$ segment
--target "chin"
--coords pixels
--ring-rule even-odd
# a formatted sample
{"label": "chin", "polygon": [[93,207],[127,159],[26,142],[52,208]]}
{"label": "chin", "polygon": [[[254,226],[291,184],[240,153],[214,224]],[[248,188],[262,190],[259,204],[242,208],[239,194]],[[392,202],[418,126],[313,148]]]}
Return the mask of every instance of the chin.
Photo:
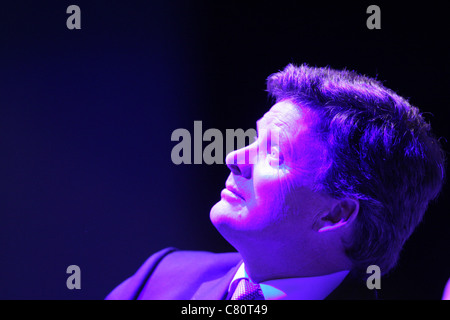
{"label": "chin", "polygon": [[219,232],[229,229],[234,229],[234,230],[243,228],[245,224],[243,220],[242,222],[243,214],[246,210],[245,206],[240,205],[232,204],[222,199],[218,202],[211,208],[210,215],[210,219],[213,225],[217,228]]}

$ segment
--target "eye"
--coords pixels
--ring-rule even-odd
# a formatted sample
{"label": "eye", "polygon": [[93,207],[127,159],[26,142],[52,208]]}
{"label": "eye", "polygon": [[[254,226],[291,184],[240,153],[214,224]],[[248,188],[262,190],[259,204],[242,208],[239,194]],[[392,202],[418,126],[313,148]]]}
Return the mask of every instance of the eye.
{"label": "eye", "polygon": [[272,147],[271,150],[271,156],[273,157],[277,157],[278,153],[278,150],[274,147]]}
{"label": "eye", "polygon": [[284,160],[283,156],[280,152],[278,148],[278,147],[273,146],[272,148],[271,146],[270,152],[268,155],[269,161],[271,165],[279,165],[283,164]]}
{"label": "eye", "polygon": [[269,155],[272,159],[277,159],[279,155],[279,151],[277,147],[271,147]]}

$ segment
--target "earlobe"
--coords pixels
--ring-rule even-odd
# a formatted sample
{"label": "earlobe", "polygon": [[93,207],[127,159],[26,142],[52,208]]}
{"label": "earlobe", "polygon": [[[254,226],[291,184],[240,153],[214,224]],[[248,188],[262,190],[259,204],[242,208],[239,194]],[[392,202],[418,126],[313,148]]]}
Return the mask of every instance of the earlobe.
{"label": "earlobe", "polygon": [[356,217],[359,211],[359,201],[354,199],[347,198],[345,199],[339,200],[331,210],[327,212],[325,212],[317,218],[313,225],[313,229],[318,232],[324,232],[339,229],[350,224]]}

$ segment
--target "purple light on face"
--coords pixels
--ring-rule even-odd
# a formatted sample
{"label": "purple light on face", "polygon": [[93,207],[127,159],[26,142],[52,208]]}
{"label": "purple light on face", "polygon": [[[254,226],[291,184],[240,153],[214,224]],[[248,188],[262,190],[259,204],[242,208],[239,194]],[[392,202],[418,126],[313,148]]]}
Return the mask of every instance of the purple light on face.
{"label": "purple light on face", "polygon": [[413,105],[377,80],[352,71],[310,67],[306,64],[299,66],[290,64],[283,70],[268,77],[267,82],[267,91],[277,101],[290,100],[298,106],[307,108],[318,116],[315,130],[326,148],[328,165],[317,181],[316,189],[327,193],[337,198],[350,197],[360,200],[360,212],[353,229],[355,240],[347,246],[346,251],[358,270],[364,270],[367,260],[379,265],[383,272],[387,272],[396,265],[399,254],[405,242],[422,219],[429,202],[438,196],[442,187],[445,174],[444,170],[445,154],[439,142],[434,136],[428,123],[418,108]]}
{"label": "purple light on face", "polygon": [[258,131],[258,138],[254,142],[247,146],[240,149],[236,150],[229,154],[230,158],[229,158],[227,163],[231,163],[241,165],[252,165],[256,164],[259,160],[261,156],[265,155],[261,153],[270,154],[274,161],[278,162],[280,161],[279,154],[276,150],[280,143],[280,130],[274,130],[276,129],[268,130],[263,129]]}
{"label": "purple light on face", "polygon": [[241,202],[246,200],[238,193],[229,187],[226,188],[221,191],[221,197],[222,197],[228,200],[226,201],[235,202]]}

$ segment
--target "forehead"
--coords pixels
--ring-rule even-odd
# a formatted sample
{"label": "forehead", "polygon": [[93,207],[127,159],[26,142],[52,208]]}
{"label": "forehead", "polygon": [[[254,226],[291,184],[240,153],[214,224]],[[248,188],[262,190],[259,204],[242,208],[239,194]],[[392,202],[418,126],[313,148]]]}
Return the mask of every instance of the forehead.
{"label": "forehead", "polygon": [[319,121],[319,115],[308,107],[296,105],[288,100],[277,102],[257,123],[258,131],[262,136],[266,132],[271,132],[275,130],[279,132],[279,144],[290,165],[300,167],[305,174],[309,172],[318,172],[318,166],[320,167],[326,157],[327,149],[315,130],[316,126]]}
{"label": "forehead", "polygon": [[258,130],[270,129],[275,127],[281,129],[284,133],[293,135],[291,134],[307,131],[309,127],[307,119],[311,118],[307,115],[306,109],[301,107],[297,106],[288,100],[284,100],[279,102],[272,106],[270,110],[260,119],[257,122],[257,126]]}

